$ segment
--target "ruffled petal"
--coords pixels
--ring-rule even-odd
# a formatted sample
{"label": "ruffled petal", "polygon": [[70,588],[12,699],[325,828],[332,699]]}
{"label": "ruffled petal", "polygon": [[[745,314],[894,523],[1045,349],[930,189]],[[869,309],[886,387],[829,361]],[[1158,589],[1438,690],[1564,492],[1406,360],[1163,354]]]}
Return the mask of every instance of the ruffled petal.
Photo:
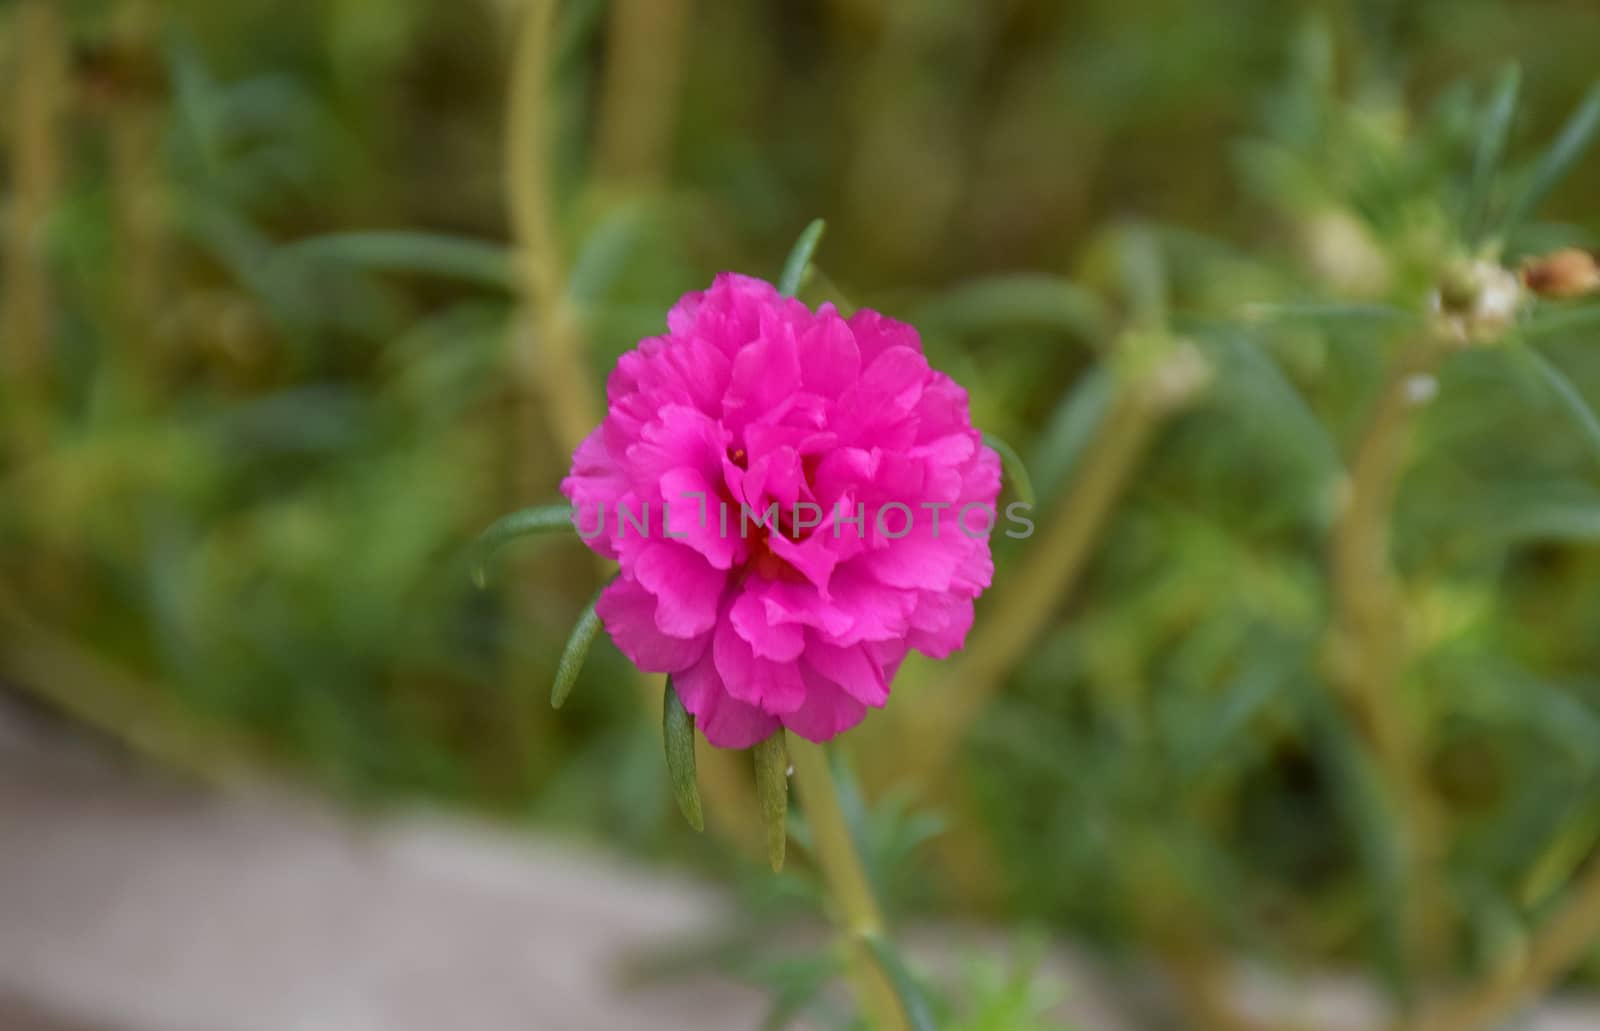
{"label": "ruffled petal", "polygon": [[686,468],[674,470],[663,476],[660,485],[663,497],[665,536],[679,539],[703,556],[715,569],[724,570],[732,568],[742,551],[735,518],[730,525],[730,507],[723,498],[720,481],[710,483],[700,471]]}
{"label": "ruffled petal", "polygon": [[867,706],[848,694],[838,685],[802,664],[806,698],[803,705],[781,717],[784,727],[808,740],[821,744],[857,725],[865,716]]}
{"label": "ruffled petal", "polygon": [[729,621],[740,637],[747,642],[757,657],[784,663],[792,662],[799,657],[805,645],[805,636],[802,627],[788,622],[774,622],[770,616],[761,589],[747,586],[730,608]]}
{"label": "ruffled petal", "polygon": [[609,559],[616,559],[614,514],[618,500],[629,491],[629,482],[613,459],[605,443],[603,428],[596,428],[579,446],[574,454],[570,472],[561,484],[562,493],[572,502],[574,523],[585,543],[593,550]]}
{"label": "ruffled petal", "polygon": [[617,648],[638,667],[648,672],[676,673],[696,663],[708,650],[710,636],[707,632],[688,639],[672,637],[657,628],[657,599],[635,581],[620,577],[602,592],[596,605],[596,610]]}
{"label": "ruffled petal", "polygon": [[733,749],[749,748],[771,736],[781,725],[778,718],[730,696],[724,687],[709,649],[698,663],[674,677],[674,687],[687,710],[696,717],[696,724],[709,743],[717,747]]}
{"label": "ruffled petal", "polygon": [[686,639],[705,633],[715,625],[727,574],[711,566],[703,556],[678,541],[652,541],[646,542],[631,564],[633,575],[643,587],[659,600],[656,616],[657,627],[665,634]]}
{"label": "ruffled petal", "polygon": [[[713,745],[748,748],[782,724],[813,740],[826,740],[860,721],[869,707],[885,705],[895,672],[911,647],[940,658],[960,647],[972,625],[973,601],[991,581],[994,566],[986,533],[1000,488],[999,461],[971,424],[967,395],[956,382],[930,368],[915,328],[867,310],[843,320],[830,305],[813,312],[759,279],[723,273],[705,291],[687,295],[669,312],[667,334],[648,338],[621,358],[608,381],[608,417],[578,450],[563,486],[582,531],[604,526],[590,547],[620,563],[623,576],[603,594],[598,612],[620,649],[643,669],[672,672],[685,703]],[[961,521],[976,505],[984,514]]]}
{"label": "ruffled petal", "polygon": [[889,688],[881,669],[865,646],[839,647],[813,639],[806,650],[806,664],[828,680],[836,684],[854,699],[872,707],[882,707],[888,700]]}
{"label": "ruffled petal", "polygon": [[728,693],[737,700],[775,714],[793,711],[803,703],[806,689],[795,661],[780,662],[764,659],[756,655],[750,644],[738,633],[730,619],[724,619],[718,625],[712,640],[712,652],[717,670]]}
{"label": "ruffled petal", "polygon": [[943,659],[962,647],[974,620],[974,604],[971,598],[944,592],[924,592],[910,621],[912,628],[907,638],[910,646],[932,658]]}

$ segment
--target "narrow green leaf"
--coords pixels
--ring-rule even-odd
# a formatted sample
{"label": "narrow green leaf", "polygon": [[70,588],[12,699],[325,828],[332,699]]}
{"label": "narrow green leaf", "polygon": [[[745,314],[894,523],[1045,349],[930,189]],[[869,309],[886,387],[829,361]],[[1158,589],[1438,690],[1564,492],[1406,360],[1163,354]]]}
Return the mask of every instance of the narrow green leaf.
{"label": "narrow green leaf", "polygon": [[1504,232],[1509,233],[1539,206],[1588,148],[1600,126],[1600,83],[1596,83],[1553,142],[1536,163],[1524,191],[1509,212]]}
{"label": "narrow green leaf", "polygon": [[1407,965],[1403,919],[1407,892],[1416,888],[1409,883],[1405,850],[1407,834],[1395,800],[1385,795],[1380,775],[1368,750],[1359,742],[1350,723],[1337,709],[1328,693],[1297,683],[1294,690],[1317,765],[1329,778],[1333,802],[1346,825],[1373,901],[1372,960],[1377,976],[1402,1000],[1411,997],[1413,976]]}
{"label": "narrow green leaf", "polygon": [[1227,391],[1271,418],[1265,420],[1283,444],[1294,445],[1326,475],[1342,469],[1343,463],[1338,445],[1300,391],[1283,371],[1269,350],[1259,341],[1230,334],[1224,338],[1224,346],[1238,368],[1222,378]]}
{"label": "narrow green leaf", "polygon": [[828,748],[826,757],[834,782],[837,802],[852,843],[865,871],[870,888],[876,897],[883,897],[885,872],[881,865],[883,857],[874,846],[869,808],[845,750],[840,748]]}
{"label": "narrow green leaf", "polygon": [[488,562],[501,547],[513,540],[526,536],[562,530],[570,530],[573,526],[570,505],[546,505],[522,509],[498,520],[481,533],[475,544],[471,576],[480,589],[487,585]]}
{"label": "narrow green leaf", "polygon": [[1600,809],[1592,801],[1578,813],[1564,821],[1564,826],[1526,875],[1519,893],[1524,906],[1531,908],[1541,905],[1556,895],[1593,853],[1600,834]]}
{"label": "narrow green leaf", "polygon": [[788,759],[784,731],[780,729],[753,749],[756,785],[767,835],[768,858],[774,873],[782,870],[785,858],[787,835],[788,783]]}
{"label": "narrow green leaf", "polygon": [[585,66],[583,62],[587,44],[592,42],[610,5],[604,0],[573,0],[563,5],[559,13],[554,51],[558,68],[570,68],[574,66],[581,72]]}
{"label": "narrow green leaf", "polygon": [[590,649],[603,626],[595,608],[600,597],[598,591],[580,615],[570,635],[558,664],[556,676],[551,695],[552,708],[560,709],[570,694],[581,672]]}
{"label": "narrow green leaf", "polygon": [[1159,330],[1166,326],[1170,289],[1164,253],[1157,235],[1141,225],[1124,230],[1118,250],[1122,277],[1134,323],[1144,329]]}
{"label": "narrow green leaf", "polygon": [[669,675],[666,683],[663,706],[663,734],[666,760],[675,798],[685,819],[694,830],[703,832],[704,826],[702,809],[697,784],[694,731],[694,718],[685,708]]}
{"label": "narrow green leaf", "polygon": [[628,202],[609,213],[584,239],[572,264],[568,280],[568,291],[573,300],[586,310],[600,303],[620,279],[649,228],[651,208],[643,202]]}
{"label": "narrow green leaf", "polygon": [[1600,455],[1600,419],[1577,388],[1565,374],[1533,347],[1525,347],[1520,349],[1528,358],[1573,417],[1598,455]]}
{"label": "narrow green leaf", "polygon": [[[1559,480],[1549,481],[1536,480],[1528,483],[1513,482],[1488,492],[1466,512],[1459,511],[1459,506],[1450,506],[1441,526],[1459,533],[1471,533],[1497,544],[1517,544],[1542,541],[1558,541],[1589,544],[1600,543],[1600,488],[1584,482]],[[1600,761],[1600,748],[1595,757]]]}
{"label": "narrow green leaf", "polygon": [[1555,308],[1543,304],[1532,318],[1520,328],[1520,335],[1526,340],[1560,335],[1577,331],[1600,327],[1600,304],[1592,304]]}
{"label": "narrow green leaf", "polygon": [[993,434],[986,432],[981,435],[984,443],[999,454],[1006,477],[1010,482],[1018,499],[1030,507],[1036,504],[1036,497],[1033,485],[1026,466],[1018,452],[1004,440]]}
{"label": "narrow green leaf", "polygon": [[1309,322],[1363,320],[1386,322],[1400,322],[1415,319],[1414,314],[1398,307],[1379,304],[1296,302],[1281,303],[1250,303],[1243,308],[1242,315],[1247,322],[1305,321]]}
{"label": "narrow green leaf", "polygon": [[1038,327],[1060,331],[1087,342],[1099,338],[1106,321],[1104,306],[1093,294],[1062,278],[1038,275],[1012,275],[974,281],[954,288],[920,308],[914,321],[926,331],[962,335],[1022,327]]}
{"label": "narrow green leaf", "polygon": [[[824,990],[839,973],[839,960],[832,950],[783,964],[779,969],[782,975],[774,986],[772,1005],[761,1026],[761,1031],[786,1031],[809,1009],[813,1008]],[[838,1022],[819,1021],[820,1026],[838,1026]]]}
{"label": "narrow green leaf", "polygon": [[1471,182],[1464,211],[1465,230],[1470,241],[1479,242],[1488,217],[1487,210],[1494,180],[1500,170],[1517,104],[1521,81],[1521,68],[1513,62],[1503,70],[1479,131]]}
{"label": "narrow green leaf", "polygon": [[508,248],[491,242],[426,233],[397,231],[337,233],[309,238],[283,247],[277,253],[281,257],[336,261],[382,271],[422,273],[452,279],[457,279],[496,289],[510,290],[514,283],[513,263]]}
{"label": "narrow green leaf", "polygon": [[796,296],[803,285],[815,252],[826,229],[826,222],[817,218],[809,224],[796,241],[785,263],[777,285],[779,292],[788,297]]}
{"label": "narrow green leaf", "polygon": [[903,961],[893,944],[880,934],[863,934],[862,940],[891,985],[899,1001],[911,1031],[934,1031],[935,1027],[930,1007],[920,986]]}
{"label": "narrow green leaf", "polygon": [[1048,499],[1056,496],[1076,466],[1078,461],[1106,417],[1116,394],[1116,380],[1107,365],[1101,364],[1091,368],[1080,377],[1056,404],[1031,452],[1035,487]]}

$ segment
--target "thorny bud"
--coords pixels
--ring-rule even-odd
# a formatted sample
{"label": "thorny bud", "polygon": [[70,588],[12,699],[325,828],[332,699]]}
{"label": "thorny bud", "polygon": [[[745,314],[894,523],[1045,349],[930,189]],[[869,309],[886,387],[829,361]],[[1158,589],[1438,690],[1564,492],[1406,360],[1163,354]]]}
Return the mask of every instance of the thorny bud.
{"label": "thorny bud", "polygon": [[1575,298],[1600,291],[1600,267],[1591,253],[1575,248],[1566,248],[1543,257],[1529,259],[1522,267],[1522,281],[1528,290],[1542,298],[1559,300]]}
{"label": "thorny bud", "polygon": [[1454,267],[1446,273],[1432,299],[1431,308],[1443,336],[1463,345],[1482,345],[1496,342],[1511,328],[1525,294],[1517,275],[1492,262],[1477,261]]}

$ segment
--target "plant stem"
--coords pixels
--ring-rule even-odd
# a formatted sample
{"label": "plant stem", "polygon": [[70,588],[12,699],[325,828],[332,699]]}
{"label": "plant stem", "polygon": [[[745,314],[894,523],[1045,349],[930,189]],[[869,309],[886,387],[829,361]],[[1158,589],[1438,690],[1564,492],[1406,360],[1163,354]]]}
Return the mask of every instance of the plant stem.
{"label": "plant stem", "polygon": [[52,333],[51,294],[44,253],[45,229],[60,190],[62,175],[57,119],[65,102],[67,69],[65,29],[57,0],[22,0],[16,8],[13,36],[15,49],[11,147],[11,211],[5,243],[3,344],[15,423],[11,428],[13,443],[25,455],[37,445],[49,407],[49,353]]}
{"label": "plant stem", "polygon": [[520,335],[524,344],[514,356],[518,381],[527,399],[541,402],[558,441],[570,452],[599,424],[598,390],[584,362],[581,327],[567,292],[554,211],[556,207],[548,169],[554,134],[549,84],[552,74],[556,0],[528,0],[520,14],[507,108],[505,175],[508,206],[520,265],[522,290],[529,318]]}
{"label": "plant stem", "polygon": [[[546,435],[540,424],[542,412],[558,447],[570,456],[602,419],[598,385],[586,366],[582,325],[567,288],[555,213],[557,207],[549,172],[554,132],[549,84],[553,74],[556,0],[526,0],[518,15],[506,121],[505,189],[518,258],[523,309],[515,324],[516,344],[512,353],[514,381],[518,384],[516,439],[524,447]],[[718,749],[697,749],[697,765],[710,819],[733,843],[751,855],[765,854],[758,824],[744,816],[756,811],[755,796],[736,754]],[[658,727],[664,677],[639,672],[634,676],[637,693]],[[543,488],[542,483],[525,482],[518,487],[524,498]],[[532,476],[534,464],[514,453],[513,459]],[[548,707],[541,705],[533,708],[547,719]]]}
{"label": "plant stem", "polygon": [[[108,148],[113,206],[113,226],[119,260],[114,307],[122,334],[133,339],[126,353],[113,350],[110,359],[121,364],[121,372],[137,380],[153,372],[150,351],[161,306],[167,242],[167,220],[162,143],[162,109],[149,84],[140,79],[126,86],[109,113]],[[155,38],[157,13],[152,0],[122,0],[116,12],[118,45],[139,70],[158,61],[151,42]]]}
{"label": "plant stem", "polygon": [[1426,972],[1438,950],[1442,935],[1440,886],[1432,875],[1439,854],[1438,823],[1424,777],[1414,728],[1404,712],[1401,690],[1409,649],[1400,587],[1389,556],[1391,518],[1399,484],[1407,462],[1417,406],[1410,391],[1416,378],[1433,375],[1448,352],[1443,342],[1427,337],[1402,349],[1391,364],[1350,470],[1347,496],[1333,532],[1331,573],[1335,610],[1329,650],[1330,677],[1371,753],[1387,794],[1397,808],[1396,825],[1410,832],[1404,843],[1405,887],[1401,927],[1406,955],[1413,972]]}
{"label": "plant stem", "polygon": [[659,185],[669,170],[684,52],[684,41],[690,18],[691,0],[615,0],[608,18],[607,60],[596,151],[597,162],[602,179],[645,186]]}
{"label": "plant stem", "polygon": [[269,768],[274,757],[254,738],[199,720],[160,685],[148,683],[36,618],[5,584],[0,584],[0,676],[53,708],[160,765],[219,787],[244,782],[253,771]]}
{"label": "plant stem", "polygon": [[1497,977],[1488,980],[1455,999],[1437,1007],[1412,1026],[1418,1031],[1480,1031],[1501,1021],[1519,1005],[1543,993],[1579,960],[1600,934],[1600,863],[1592,864],[1562,907],[1535,933],[1523,962]]}
{"label": "plant stem", "polygon": [[866,937],[883,934],[883,919],[867,874],[839,802],[835,784],[825,748],[796,736],[789,738],[789,755],[794,771],[794,779],[813,841],[813,850],[836,909],[835,920],[848,937],[850,976],[860,1005],[874,1031],[902,1031],[908,1023],[892,986],[864,943]]}
{"label": "plant stem", "polygon": [[[1059,604],[1071,591],[1154,436],[1167,419],[1192,397],[1204,380],[1197,377],[1190,387],[1167,392],[1160,387],[1162,368],[1122,387],[1111,409],[1090,444],[1068,494],[1052,507],[1055,513],[1024,561],[1017,563],[986,608],[965,649],[922,706],[911,713],[919,723],[911,732],[919,743],[915,760],[923,777],[937,777],[947,768],[967,729],[1053,617]],[[1178,351],[1167,362],[1178,379],[1191,357]]]}

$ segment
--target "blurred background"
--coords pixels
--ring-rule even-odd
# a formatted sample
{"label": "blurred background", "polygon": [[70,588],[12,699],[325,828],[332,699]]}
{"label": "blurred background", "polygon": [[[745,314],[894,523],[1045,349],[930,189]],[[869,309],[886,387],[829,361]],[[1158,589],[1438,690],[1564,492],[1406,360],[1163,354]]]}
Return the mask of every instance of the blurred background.
{"label": "blurred background", "polygon": [[[685,293],[727,268],[772,278],[812,217],[830,225],[805,299],[875,307],[918,324],[933,362],[971,390],[975,420],[1021,452],[1038,496],[1035,537],[997,543],[998,573],[965,653],[904,670],[892,705],[842,742],[850,798],[883,901],[936,981],[940,1027],[1370,1027],[1462,986],[1519,986],[1515,1003],[1600,976],[1591,858],[1600,844],[1600,420],[1600,321],[1583,301],[1541,305],[1524,332],[1442,359],[1413,344],[1434,284],[1492,239],[1496,262],[1600,243],[1600,161],[1580,158],[1600,24],[1590,0],[703,1],[7,0],[0,8],[0,730],[0,1022],[109,1030],[439,1027],[452,990],[486,1009],[466,1027],[848,1027],[804,854],[778,879],[762,871],[759,821],[742,756],[701,756],[711,828],[696,837],[675,814],[659,748],[659,693],[602,640],[563,710],[547,704],[557,656],[603,573],[574,540],[540,537],[504,550],[474,587],[472,540],[505,511],[553,501],[576,440],[599,419],[604,374]],[[349,963],[332,996],[300,982]],[[472,900],[436,893],[466,876]]]}

